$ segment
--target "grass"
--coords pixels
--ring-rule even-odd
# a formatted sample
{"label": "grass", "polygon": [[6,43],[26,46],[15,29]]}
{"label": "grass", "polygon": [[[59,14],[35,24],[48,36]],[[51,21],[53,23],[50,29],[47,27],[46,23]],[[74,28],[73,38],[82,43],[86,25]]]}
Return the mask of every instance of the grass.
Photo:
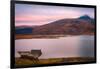
{"label": "grass", "polygon": [[29,39],[33,38],[33,35],[29,34],[26,35],[22,34],[16,34],[15,37],[15,39]]}
{"label": "grass", "polygon": [[16,34],[15,39],[26,39],[39,38],[54,38],[63,37],[67,35],[38,35],[26,34]]}
{"label": "grass", "polygon": [[72,57],[68,58],[57,58],[43,59],[39,59],[39,61],[37,61],[26,59],[16,58],[15,61],[15,66],[17,67],[22,66],[26,66],[39,65],[52,64],[65,63],[71,63],[84,62],[90,62],[95,61],[95,59],[91,57]]}
{"label": "grass", "polygon": [[[66,35],[62,34],[54,35],[38,35],[26,34],[16,34],[15,37],[15,39],[28,39],[37,38],[35,39],[42,38],[46,38],[44,39],[49,38],[56,38],[69,36],[74,36],[72,35]],[[87,34],[88,35],[94,35],[92,32],[91,34]],[[86,35],[86,34],[82,34],[82,35]]]}

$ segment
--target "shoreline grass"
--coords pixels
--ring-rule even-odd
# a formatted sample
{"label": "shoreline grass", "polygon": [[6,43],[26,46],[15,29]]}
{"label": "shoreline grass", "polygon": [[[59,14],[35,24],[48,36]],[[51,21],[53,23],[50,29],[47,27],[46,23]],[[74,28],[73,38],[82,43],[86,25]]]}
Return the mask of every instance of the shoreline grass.
{"label": "shoreline grass", "polygon": [[[50,39],[55,38],[63,37],[70,36],[80,36],[78,35],[61,35],[63,34],[59,35],[38,35],[26,34],[16,34],[15,37],[15,39],[27,39],[38,38],[36,39],[41,38],[52,38]],[[92,33],[90,34],[80,34],[83,35],[95,35]]]}
{"label": "shoreline grass", "polygon": [[16,67],[21,66],[25,66],[38,65],[52,64],[66,63],[80,63],[87,62],[91,62],[95,61],[95,58],[91,57],[70,57],[68,58],[57,58],[43,59],[39,59],[39,61],[36,61],[27,59],[15,58],[15,65]]}

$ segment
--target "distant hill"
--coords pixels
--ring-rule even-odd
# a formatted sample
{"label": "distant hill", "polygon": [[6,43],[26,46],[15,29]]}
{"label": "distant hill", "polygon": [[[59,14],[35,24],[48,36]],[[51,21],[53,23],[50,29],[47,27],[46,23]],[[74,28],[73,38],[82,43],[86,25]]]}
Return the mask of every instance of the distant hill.
{"label": "distant hill", "polygon": [[95,23],[94,19],[88,16],[88,15],[84,15],[80,17],[77,19],[85,20],[93,24],[95,24]]}
{"label": "distant hill", "polygon": [[73,19],[63,19],[52,22],[41,26],[26,28],[20,29],[16,29],[16,34],[26,34],[30,33],[28,34],[41,35],[49,35],[50,33],[50,35],[54,34],[58,34],[56,35],[61,34],[75,35],[88,34],[94,33],[94,26],[91,20],[93,19],[88,16],[86,15],[80,17],[79,18]]}
{"label": "distant hill", "polygon": [[84,15],[78,18],[79,19],[88,20],[92,20],[91,19],[88,15]]}
{"label": "distant hill", "polygon": [[16,34],[32,34],[32,30],[34,29],[31,28],[16,28],[15,32],[16,30]]}
{"label": "distant hill", "polygon": [[17,26],[15,30],[16,34],[32,34],[33,30],[33,28],[38,27],[36,26],[27,26],[23,25],[25,26]]}

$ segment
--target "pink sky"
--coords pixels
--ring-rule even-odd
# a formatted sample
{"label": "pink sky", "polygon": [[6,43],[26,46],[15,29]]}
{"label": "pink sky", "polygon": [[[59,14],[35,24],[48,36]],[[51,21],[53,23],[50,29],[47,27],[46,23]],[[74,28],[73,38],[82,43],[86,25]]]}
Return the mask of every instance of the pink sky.
{"label": "pink sky", "polygon": [[[53,15],[49,16],[51,15],[46,16],[48,15],[28,15],[22,14],[24,15],[17,15],[15,18],[16,23],[17,22],[21,22],[18,24],[16,24],[16,26],[23,25],[40,25],[47,24],[47,23],[55,21],[60,19],[67,18],[67,17],[70,18],[76,18],[72,16],[74,15],[75,16],[79,15],[80,14],[67,15],[62,14],[64,15],[51,16]],[[28,24],[25,23],[29,22],[28,23]]]}
{"label": "pink sky", "polygon": [[15,11],[15,26],[28,25],[28,26],[37,25],[41,25],[49,23],[60,19],[67,18],[76,18],[86,14],[90,16],[90,17],[94,17],[94,9],[92,8],[93,9],[89,8],[82,8],[70,7],[66,7],[54,6],[50,6],[36,5],[25,5],[21,4],[23,5],[19,4],[16,4]]}

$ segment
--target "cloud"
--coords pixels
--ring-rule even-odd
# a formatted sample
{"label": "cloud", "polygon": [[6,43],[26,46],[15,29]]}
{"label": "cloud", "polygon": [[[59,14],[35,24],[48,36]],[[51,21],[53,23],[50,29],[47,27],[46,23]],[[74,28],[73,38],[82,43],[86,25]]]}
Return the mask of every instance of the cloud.
{"label": "cloud", "polygon": [[[79,7],[81,8],[75,7],[69,7],[55,6],[50,6],[38,5],[34,5],[20,4],[16,4],[15,9],[15,20],[16,24],[14,25],[22,25],[23,24],[28,25],[28,24],[32,25],[41,25],[52,22],[53,21],[54,21],[65,18],[76,18],[81,16],[85,14],[86,14],[93,17],[94,15],[94,9],[92,8],[93,9],[89,8],[83,8]],[[29,23],[27,24],[25,23]]]}

